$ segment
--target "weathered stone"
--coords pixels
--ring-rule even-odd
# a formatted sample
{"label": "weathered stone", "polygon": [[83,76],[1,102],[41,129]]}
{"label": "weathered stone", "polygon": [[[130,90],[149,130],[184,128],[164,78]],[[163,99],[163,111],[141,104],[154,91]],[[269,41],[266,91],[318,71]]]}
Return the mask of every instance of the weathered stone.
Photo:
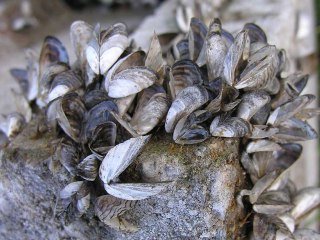
{"label": "weathered stone", "polygon": [[141,229],[136,234],[130,235],[130,239],[148,239],[152,238],[161,239],[236,239],[241,233],[241,221],[243,214],[236,204],[235,199],[236,194],[244,183],[244,177],[239,162],[239,141],[234,139],[213,138],[201,144],[181,146],[173,143],[170,135],[154,137],[136,161],[136,165],[131,167],[128,171],[138,171],[143,181],[153,182],[162,181],[174,181],[166,192],[152,198],[139,202],[137,207],[130,211],[125,216],[128,221],[136,223]]}
{"label": "weathered stone", "polygon": [[68,239],[71,237],[78,239],[91,239],[96,238],[101,239],[105,236],[111,236],[108,232],[106,228],[102,226],[97,219],[81,218],[67,225],[63,217],[55,216],[55,209],[57,201],[56,197],[61,189],[70,181],[70,175],[62,168],[54,175],[48,170],[48,159],[54,152],[57,141],[49,132],[40,137],[35,136],[36,128],[37,124],[33,122],[5,149],[0,154],[0,239],[12,240],[21,239]]}
{"label": "weathered stone", "polygon": [[[239,139],[230,139],[212,138],[204,143],[188,146],[182,146],[174,144],[170,136],[158,132],[132,166],[120,176],[124,182],[135,180],[148,182],[163,181],[173,181],[165,192],[159,195],[139,202],[135,208],[120,217],[139,227],[139,231],[135,233],[126,233],[118,232],[103,224],[93,215],[93,206],[89,208],[89,213],[80,218],[70,222],[63,215],[55,216],[56,194],[72,179],[62,167],[55,175],[49,171],[46,159],[51,156],[55,148],[56,139],[48,133],[39,139],[30,138],[35,130],[35,125],[31,125],[13,141],[9,147],[1,152],[0,163],[0,239],[62,239],[70,237],[78,239],[233,239],[239,237],[242,233],[241,224],[244,214],[236,205],[235,197],[245,182],[242,168],[240,166],[238,153]],[[93,197],[91,206],[95,202]]]}

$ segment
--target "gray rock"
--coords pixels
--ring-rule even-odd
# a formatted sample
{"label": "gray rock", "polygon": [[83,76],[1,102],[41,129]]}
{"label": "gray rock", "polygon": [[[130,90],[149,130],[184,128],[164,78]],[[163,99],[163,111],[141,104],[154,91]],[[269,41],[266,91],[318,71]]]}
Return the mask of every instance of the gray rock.
{"label": "gray rock", "polygon": [[137,171],[141,174],[142,180],[147,182],[174,181],[166,192],[152,198],[138,202],[138,206],[125,215],[128,221],[134,222],[140,227],[140,231],[130,236],[131,239],[234,239],[241,235],[241,221],[243,214],[236,204],[235,199],[236,194],[244,183],[244,175],[239,163],[238,149],[239,145],[238,140],[230,139],[213,138],[201,144],[181,146],[173,143],[172,138],[168,135],[154,137],[136,161],[136,165],[131,167],[128,171]]}
{"label": "gray rock", "polygon": [[146,182],[167,181],[173,181],[166,191],[157,196],[139,202],[135,208],[120,217],[137,226],[139,230],[134,233],[127,233],[119,232],[101,223],[93,214],[93,207],[89,208],[89,213],[82,217],[71,221],[63,215],[54,216],[56,203],[56,194],[72,179],[63,168],[52,174],[48,168],[46,159],[52,155],[57,140],[48,133],[41,138],[31,137],[36,125],[32,124],[11,143],[9,147],[1,152],[0,163],[0,239],[67,239],[71,238],[80,239],[233,239],[241,236],[243,232],[241,223],[245,215],[236,205],[235,196],[245,183],[243,171],[240,166],[238,153],[239,145],[239,139],[229,139],[213,138],[201,144],[188,146],[182,146],[174,144],[170,136],[158,132],[152,139],[132,166],[125,171],[121,177],[123,181],[141,180]]}

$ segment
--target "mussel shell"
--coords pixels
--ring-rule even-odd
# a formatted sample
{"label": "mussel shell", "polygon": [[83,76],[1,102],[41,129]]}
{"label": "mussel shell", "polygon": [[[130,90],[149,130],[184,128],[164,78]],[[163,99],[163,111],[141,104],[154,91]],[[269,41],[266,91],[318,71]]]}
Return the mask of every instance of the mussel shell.
{"label": "mussel shell", "polygon": [[86,53],[87,60],[90,67],[95,74],[105,74],[110,68],[118,59],[124,51],[129,45],[129,42],[126,30],[126,26],[121,23],[117,23],[105,30],[101,30],[99,25],[96,26],[91,41],[87,44]]}
{"label": "mussel shell", "polygon": [[166,182],[162,182],[158,183],[115,183],[105,184],[104,186],[107,192],[112,195],[119,198],[127,200],[142,200],[158,194],[164,190],[168,185],[168,183]]}
{"label": "mussel shell", "polygon": [[90,190],[88,184],[85,183],[87,182],[81,181],[76,181],[78,182],[73,182],[69,184],[63,189],[60,192],[60,201],[59,201],[57,206],[56,207],[57,212],[60,212],[65,211],[66,215],[66,217],[65,215],[66,221],[71,221],[82,216],[87,210],[89,208],[90,202]]}
{"label": "mussel shell", "polygon": [[[253,184],[259,179],[259,164],[253,161],[252,157],[245,151],[243,151],[241,155],[241,163],[243,167],[249,175]],[[271,153],[269,152],[265,153],[271,155]],[[242,203],[241,201],[240,205]]]}
{"label": "mussel shell", "polygon": [[87,63],[91,71],[93,71],[93,73],[97,75],[100,74],[100,55],[101,35],[101,31],[100,24],[96,24],[96,25],[92,34],[92,38],[90,40],[86,45],[85,53],[87,61]]}
{"label": "mussel shell", "polygon": [[228,112],[233,110],[241,101],[241,99],[237,99],[239,95],[239,90],[238,90],[233,87],[223,83],[221,95],[222,93],[221,100],[221,110],[225,112]]}
{"label": "mussel shell", "polygon": [[277,161],[282,168],[284,170],[294,163],[294,162],[298,160],[302,153],[302,149],[303,149],[301,145],[296,143],[289,143],[285,144],[281,144],[281,150],[280,150],[273,152],[274,157],[278,160]]}
{"label": "mussel shell", "polygon": [[287,56],[286,51],[284,49],[280,49],[278,54],[279,60],[279,69],[277,75],[278,77],[283,78],[287,77],[289,69],[289,60]]}
{"label": "mussel shell", "polygon": [[173,137],[173,138],[176,143],[183,144],[190,144],[199,143],[205,141],[209,136],[210,135],[207,129],[200,125],[212,117],[212,113],[206,110],[196,110],[196,111],[187,116],[182,118],[177,124],[174,130]]}
{"label": "mussel shell", "polygon": [[56,38],[51,36],[47,36],[44,41],[42,47],[40,55],[39,63],[39,67],[40,75],[41,76],[47,67],[51,65],[56,63],[61,62],[68,64],[69,62],[69,58],[66,50],[62,43]]}
{"label": "mussel shell", "polygon": [[211,23],[210,24],[208,34],[206,38],[206,60],[208,71],[209,81],[212,80],[216,79],[217,77],[221,77],[223,74],[223,70],[224,66],[223,65],[228,49],[228,48],[221,34],[222,31],[221,26],[221,22],[217,19],[216,19]]}
{"label": "mussel shell", "polygon": [[238,105],[241,101],[241,99],[238,99],[234,101],[226,104],[222,104],[222,106],[221,110],[225,112],[228,112],[233,110],[233,108],[234,110],[237,105],[238,107]]}
{"label": "mussel shell", "polygon": [[135,159],[149,140],[150,140],[151,136],[150,135],[146,136],[143,136],[135,138],[131,138],[122,143],[118,144],[109,151],[101,163],[99,171],[99,175],[101,179],[105,185],[110,183],[118,177]]}
{"label": "mussel shell", "polygon": [[96,86],[96,82],[97,84],[100,80],[100,75],[95,74],[88,64],[86,64],[85,69],[86,74],[84,76],[85,82],[85,86],[89,89],[90,89],[94,86]]}
{"label": "mussel shell", "polygon": [[67,185],[61,190],[59,194],[59,198],[63,199],[67,199],[71,197],[78,192],[84,183],[84,181],[74,181],[76,182],[72,182]]}
{"label": "mussel shell", "polygon": [[41,97],[46,101],[47,95],[49,92],[49,91],[51,88],[52,83],[54,79],[57,75],[69,70],[70,70],[70,66],[65,63],[59,62],[57,63],[51,64],[51,65],[45,68],[40,79],[39,85]]}
{"label": "mussel shell", "polygon": [[134,105],[137,94],[133,94],[128,96],[127,97],[119,98],[113,101],[116,103],[116,104],[118,108],[119,116],[122,117],[128,112],[132,112],[134,108],[135,104]]}
{"label": "mussel shell", "polygon": [[111,28],[101,32],[101,37],[100,42],[101,40],[100,55],[100,70],[101,74],[105,74],[109,69],[118,59],[124,51],[129,45],[129,40],[127,34],[126,26],[122,23],[115,23]]}
{"label": "mussel shell", "polygon": [[76,21],[71,24],[70,29],[70,34],[71,42],[77,57],[80,62],[82,68],[83,66],[83,61],[86,61],[85,54],[85,48],[92,36],[93,28],[92,26],[83,21]]}
{"label": "mussel shell", "polygon": [[178,59],[183,60],[189,59],[190,58],[189,51],[189,44],[188,39],[183,39],[180,41],[175,45],[177,53],[176,54]]}
{"label": "mussel shell", "polygon": [[266,87],[265,85],[264,90],[268,92],[269,94],[273,95],[277,94],[280,90],[280,83],[278,79],[276,78],[275,78],[272,80],[267,82]]}
{"label": "mussel shell", "polygon": [[254,215],[253,226],[253,231],[254,239],[257,239],[272,240],[276,238],[276,234],[277,228],[274,224],[272,224],[266,216],[262,214],[256,214]]}
{"label": "mussel shell", "polygon": [[108,96],[106,92],[102,90],[92,90],[87,92],[86,92],[83,97],[83,100],[85,105],[88,110],[92,108],[96,105],[104,101],[108,100]]}
{"label": "mussel shell", "polygon": [[141,51],[137,51],[130,54],[129,54],[123,58],[119,59],[110,69],[107,73],[106,78],[105,76],[104,82],[105,90],[108,91],[110,83],[113,79],[115,74],[116,74],[130,67],[139,66],[144,66],[144,64],[145,52]]}
{"label": "mussel shell", "polygon": [[149,132],[162,121],[168,111],[170,102],[167,95],[164,90],[161,86],[153,85],[143,91],[139,98],[136,109],[135,108],[134,114],[130,122],[132,127],[139,135],[143,135]]}
{"label": "mussel shell", "polygon": [[317,116],[320,115],[320,109],[318,108],[310,108],[306,109],[303,109],[294,116],[299,119],[304,121]]}
{"label": "mussel shell", "polygon": [[145,60],[145,66],[148,67],[154,71],[159,74],[163,74],[163,69],[164,61],[162,55],[162,51],[160,43],[158,38],[156,34],[154,34],[150,44],[149,50]]}
{"label": "mussel shell", "polygon": [[320,234],[316,231],[311,229],[303,228],[298,228],[300,229],[296,229],[294,233],[294,238],[297,239],[302,239],[304,238],[312,240],[316,240],[320,238]]}
{"label": "mussel shell", "polygon": [[114,121],[114,120],[110,112],[115,111],[113,112],[117,112],[117,107],[114,102],[110,101],[106,100],[108,101],[103,101],[96,105],[86,113],[85,119],[83,125],[84,125],[82,133],[83,142],[85,143],[94,138],[94,133],[97,127],[100,125],[110,121]]}
{"label": "mussel shell", "polygon": [[202,76],[201,72],[198,66],[190,60],[179,60],[172,66],[172,70],[171,71],[172,77],[170,81],[170,88],[172,96],[174,97],[185,88],[189,86],[198,85],[202,84],[203,83]]}
{"label": "mussel shell", "polygon": [[48,101],[51,101],[59,97],[64,95],[69,92],[79,89],[83,84],[81,77],[74,71],[73,70],[69,70],[63,72],[56,75],[52,81],[50,88],[48,97]]}
{"label": "mussel shell", "polygon": [[295,228],[295,222],[291,215],[287,212],[288,213],[285,213],[277,215],[270,215],[269,217],[271,220],[277,227],[279,229],[276,234],[276,238],[280,239],[285,237],[289,237],[292,238],[292,233],[294,232]]}
{"label": "mussel shell", "polygon": [[311,187],[300,190],[297,194],[293,199],[293,204],[296,206],[292,209],[291,214],[296,221],[296,222],[300,222],[307,215],[313,210],[317,208],[320,204],[320,188],[312,187]]}
{"label": "mussel shell", "polygon": [[121,215],[135,206],[137,202],[135,201],[130,201],[117,198],[110,195],[104,195],[99,197],[98,197],[95,204],[95,213],[101,221],[105,223],[106,222],[110,219],[116,218],[117,217]]}
{"label": "mussel shell", "polygon": [[276,128],[269,127],[265,125],[253,125],[252,128],[252,132],[250,138],[253,139],[259,139],[268,138],[274,135],[280,131],[278,130],[280,129]]}
{"label": "mussel shell", "polygon": [[249,56],[253,55],[255,53],[268,45],[269,44],[267,44],[263,42],[255,42],[250,44],[250,49]]}
{"label": "mussel shell", "polygon": [[277,157],[275,156],[275,152],[269,151],[265,151],[267,152],[260,151],[262,152],[255,152],[252,156],[251,165],[254,166],[254,171],[250,171],[250,176],[253,183],[255,183],[261,178],[275,171],[279,174],[285,170],[295,162],[293,161],[283,161],[283,159],[282,159],[278,161]]}
{"label": "mussel shell", "polygon": [[89,140],[89,141],[88,145],[93,154],[94,154],[100,159],[101,159],[105,156],[109,149],[113,147],[115,145],[116,139],[117,130],[117,126],[114,122],[108,121],[107,122],[97,125],[93,131],[92,137]]}
{"label": "mussel shell", "polygon": [[212,122],[210,126],[210,132],[212,136],[221,137],[243,137],[250,133],[250,128],[248,123],[244,120],[240,118],[234,117],[228,118],[223,120],[220,116],[217,116]]}
{"label": "mussel shell", "polygon": [[281,190],[277,190],[267,191],[261,194],[256,204],[266,204],[270,205],[283,204],[290,204],[291,202],[291,198],[290,193],[282,189]]}
{"label": "mussel shell", "polygon": [[224,84],[222,88],[222,100],[223,104],[225,104],[235,101],[238,97],[240,93],[238,92],[240,91],[235,88],[231,86]]}
{"label": "mussel shell", "polygon": [[285,79],[282,80],[282,82],[281,87],[279,92],[272,101],[272,108],[274,109],[286,103],[299,96],[302,91],[305,87],[308,81],[309,75],[304,75],[300,73],[295,73],[291,75],[290,75]]}
{"label": "mussel shell", "polygon": [[269,204],[254,204],[253,206],[253,210],[258,213],[268,215],[275,216],[273,215],[278,215],[286,213],[292,209],[293,207],[293,205],[289,204],[273,204],[275,205]]}
{"label": "mussel shell", "polygon": [[80,150],[77,144],[67,138],[63,138],[59,144],[55,154],[56,154],[57,159],[59,159],[61,163],[68,171],[69,172],[74,175],[76,174],[76,167],[80,160]]}
{"label": "mussel shell", "polygon": [[[274,171],[278,171],[278,173],[285,171],[288,168],[298,159],[301,153],[302,149],[301,145],[297,144],[282,144],[280,149],[272,151],[262,152],[256,152],[252,154],[252,157],[247,156],[249,155],[244,154],[241,160],[243,165],[249,173],[252,180],[254,184],[256,182],[265,175],[270,173]],[[290,152],[291,148],[293,152]]]}
{"label": "mussel shell", "polygon": [[199,56],[203,46],[205,42],[205,38],[207,34],[207,28],[205,24],[200,20],[196,18],[192,18],[190,24],[190,30],[188,35],[189,41],[189,47],[190,59],[194,61],[196,61],[197,60]]}
{"label": "mussel shell", "polygon": [[222,36],[226,44],[228,49],[229,49],[232,44],[233,44],[234,40],[234,39],[233,35],[229,32],[222,28],[221,33]]}
{"label": "mussel shell", "polygon": [[239,73],[239,69],[242,68],[246,60],[249,58],[250,40],[247,30],[244,30],[237,34],[237,35],[233,43],[228,50],[227,54],[224,61],[224,77],[226,81],[229,85],[233,86]]}
{"label": "mussel shell", "polygon": [[246,30],[248,30],[248,32],[250,39],[251,43],[260,42],[267,43],[267,38],[265,32],[257,25],[253,23],[246,23],[243,29]]}
{"label": "mussel shell", "polygon": [[[266,174],[260,178],[256,182],[253,187],[252,190],[248,192],[249,193],[244,195],[249,195],[249,199],[251,204],[253,204],[257,202],[262,193],[266,191],[267,189],[270,190],[271,190],[270,188],[279,176],[280,172],[278,171],[273,171]],[[246,190],[241,190],[244,191]]]}
{"label": "mussel shell", "polygon": [[257,51],[248,58],[248,63],[245,69],[240,73],[239,79],[235,85],[236,89],[243,89],[247,90],[261,88],[266,87],[269,81],[273,81],[275,77],[278,70],[279,61],[277,53],[277,50],[275,46],[267,45]]}
{"label": "mussel shell", "polygon": [[307,105],[311,103],[315,98],[315,96],[310,94],[306,94],[308,95],[303,95],[298,97],[292,101],[285,104],[275,109],[270,115],[268,119],[267,123],[275,126],[280,124],[282,122],[292,117],[301,110]]}
{"label": "mussel shell", "polygon": [[99,162],[99,160],[92,154],[83,159],[76,167],[76,174],[84,179],[88,181],[94,181],[96,178],[98,174]]}
{"label": "mussel shell", "polygon": [[270,140],[262,139],[264,140],[257,140],[251,141],[251,142],[247,144],[246,150],[248,153],[252,153],[257,152],[278,151],[282,149],[280,145]]}
{"label": "mussel shell", "polygon": [[199,143],[204,141],[210,137],[210,134],[208,130],[201,126],[190,120],[190,115],[180,119],[175,128],[173,135],[173,139],[176,143],[181,144],[194,144]]}
{"label": "mussel shell", "polygon": [[237,117],[243,118],[245,120],[249,121],[251,118],[253,116],[266,104],[272,99],[270,97],[266,92],[262,91],[251,91],[253,92],[248,92],[242,95],[241,103],[239,105],[237,111]]}
{"label": "mussel shell", "polygon": [[222,78],[218,78],[213,81],[208,82],[208,86],[206,86],[209,91],[210,95],[210,99],[212,99],[206,107],[205,109],[212,113],[215,113],[220,111],[222,103],[221,104],[223,94],[224,86],[224,84]]}
{"label": "mussel shell", "polygon": [[139,92],[148,87],[152,85],[157,81],[157,77],[155,73],[151,70],[145,67],[132,67],[124,70],[115,75],[113,79],[110,83],[108,90],[109,97],[116,98],[122,98]]}
{"label": "mussel shell", "polygon": [[196,85],[198,86],[191,86],[184,89],[178,94],[176,98],[173,102],[168,112],[165,125],[165,128],[167,132],[173,132],[175,126],[180,119],[188,115],[195,110],[199,108],[203,105],[209,100],[209,96],[208,92],[204,87],[200,86]]}
{"label": "mussel shell", "polygon": [[77,142],[80,142],[82,126],[82,122],[85,116],[86,110],[84,105],[81,99],[78,94],[74,93],[68,93],[61,98],[57,99],[58,103],[58,107],[56,113],[56,118],[59,124],[59,125],[67,135]]}
{"label": "mussel shell", "polygon": [[84,182],[77,193],[76,194],[76,201],[77,199],[76,206],[77,211],[76,213],[77,217],[79,217],[86,213],[88,209],[90,206],[90,199],[91,197],[89,184],[86,182]]}
{"label": "mussel shell", "polygon": [[216,34],[221,35],[222,30],[221,26],[221,22],[219,18],[214,18],[210,23],[208,29],[207,35],[207,39],[211,37]]}
{"label": "mussel shell", "polygon": [[295,118],[291,118],[282,123],[278,126],[279,132],[271,137],[278,142],[289,143],[287,142],[302,141],[316,139],[318,136],[317,132],[306,122],[300,120]]}
{"label": "mussel shell", "polygon": [[201,126],[196,125],[183,132],[183,134],[180,133],[179,135],[174,141],[179,144],[195,144],[200,143],[206,140],[210,137],[210,135],[209,131]]}
{"label": "mussel shell", "polygon": [[251,121],[251,123],[259,125],[263,125],[266,124],[271,110],[271,105],[272,104],[268,103],[266,104],[252,116]]}
{"label": "mussel shell", "polygon": [[199,67],[203,67],[204,68],[206,64],[206,44],[204,44],[199,54],[199,56],[197,60],[196,59],[196,63]]}

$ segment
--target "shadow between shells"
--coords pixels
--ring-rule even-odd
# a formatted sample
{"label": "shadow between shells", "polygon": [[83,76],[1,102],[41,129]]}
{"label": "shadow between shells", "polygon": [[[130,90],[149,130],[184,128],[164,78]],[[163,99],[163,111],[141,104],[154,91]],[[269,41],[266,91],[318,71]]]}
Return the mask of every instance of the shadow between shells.
{"label": "shadow between shells", "polygon": [[[237,198],[238,204],[243,207],[243,202],[252,207],[254,216],[251,230],[255,239],[292,239],[302,236],[310,238],[320,236],[313,231],[299,228],[299,224],[304,217],[320,204],[320,188],[308,188],[297,191],[293,182],[289,179],[288,170],[301,155],[302,147],[298,142],[317,138],[317,133],[306,121],[320,113],[320,109],[307,108],[316,96],[301,93],[308,82],[308,75],[288,72],[288,62],[285,51],[268,44],[266,35],[260,27],[252,23],[247,24],[235,36],[223,29],[219,19],[214,19],[208,27],[198,19],[192,18],[187,34],[165,35],[154,35],[147,53],[140,50],[128,37],[126,27],[122,22],[106,27],[92,26],[82,21],[76,21],[71,25],[70,36],[77,59],[75,63],[70,64],[67,52],[60,40],[50,36],[45,38],[39,58],[31,49],[26,52],[27,60],[27,69],[12,69],[11,73],[20,85],[22,94],[14,94],[22,112],[9,114],[2,119],[1,130],[1,148],[6,147],[34,116],[41,113],[45,115],[46,122],[38,127],[38,134],[48,131],[55,133],[59,141],[48,167],[54,173],[60,164],[76,179],[60,191],[55,211],[57,215],[67,212],[71,219],[85,215],[93,197],[96,216],[105,224],[121,231],[136,231],[137,227],[121,218],[121,214],[134,207],[137,201],[160,194],[171,182],[136,183],[122,182],[119,177],[136,158],[153,135],[163,131],[171,134],[175,144],[197,144],[212,137],[241,138],[241,162],[253,185],[252,189],[242,189]],[[97,196],[96,188],[102,188]]]}

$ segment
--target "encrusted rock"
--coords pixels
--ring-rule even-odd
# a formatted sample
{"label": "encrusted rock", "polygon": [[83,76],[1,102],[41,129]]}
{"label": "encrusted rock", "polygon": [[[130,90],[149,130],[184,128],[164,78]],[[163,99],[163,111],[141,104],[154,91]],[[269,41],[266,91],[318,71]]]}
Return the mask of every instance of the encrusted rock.
{"label": "encrusted rock", "polygon": [[239,190],[244,184],[244,177],[240,166],[238,153],[239,141],[235,139],[212,138],[204,143],[184,146],[174,144],[170,136],[164,135],[152,138],[134,165],[127,171],[137,171],[143,180],[152,182],[161,181],[173,181],[167,191],[154,197],[139,202],[135,208],[127,212],[124,216],[128,221],[134,222],[140,227],[140,231],[131,235],[129,239],[148,239],[152,238],[161,239],[183,239],[187,238],[196,239],[235,239],[241,235],[241,221],[244,217],[244,213],[238,208],[235,202],[235,197]]}
{"label": "encrusted rock", "polygon": [[68,237],[74,237],[78,239],[178,239],[193,238],[222,239],[235,238],[242,235],[241,223],[246,215],[236,206],[235,197],[245,182],[242,168],[240,166],[238,153],[239,143],[238,139],[229,139],[213,138],[201,144],[183,146],[175,144],[169,135],[158,133],[156,137],[152,138],[134,164],[119,177],[125,180],[132,180],[148,182],[163,181],[173,181],[166,191],[154,197],[138,202],[137,206],[120,217],[140,228],[136,233],[128,233],[120,232],[103,225],[93,214],[93,209],[89,209],[89,213],[82,217],[72,222],[65,218],[65,214],[55,216],[56,206],[56,195],[70,179],[64,168],[58,169],[56,174],[50,173],[48,157],[52,156],[55,146],[56,139],[48,133],[39,139],[34,134],[36,124],[32,123],[28,128],[11,143],[9,147],[1,152],[0,165],[0,189],[2,193],[0,199],[0,238],[9,239],[60,239]]}

